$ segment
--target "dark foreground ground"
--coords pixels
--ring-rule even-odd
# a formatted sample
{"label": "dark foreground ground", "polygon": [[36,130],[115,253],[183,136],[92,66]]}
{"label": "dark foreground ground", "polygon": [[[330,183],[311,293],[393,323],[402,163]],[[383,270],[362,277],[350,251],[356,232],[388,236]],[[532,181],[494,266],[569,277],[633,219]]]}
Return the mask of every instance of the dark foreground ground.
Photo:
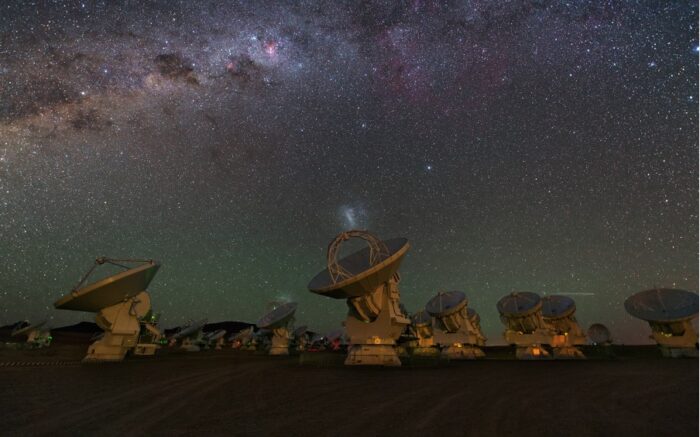
{"label": "dark foreground ground", "polygon": [[[165,351],[156,359],[129,359],[123,363],[83,365],[71,362],[84,354],[85,345],[52,346],[51,351],[20,351],[0,350],[0,436],[55,435],[202,435],[301,436],[305,435],[352,436],[490,436],[519,435],[557,436],[592,435],[698,436],[698,359],[660,360],[653,349],[619,350],[616,358],[575,361],[522,362],[504,359],[454,363],[416,362],[394,369],[342,367],[342,356],[328,354],[304,355],[306,365],[299,365],[299,357],[278,358],[228,350],[188,354]],[[493,349],[491,357],[508,358],[508,351]],[[26,364],[49,361],[54,365],[32,366]],[[11,368],[6,364],[19,361],[25,365]]]}

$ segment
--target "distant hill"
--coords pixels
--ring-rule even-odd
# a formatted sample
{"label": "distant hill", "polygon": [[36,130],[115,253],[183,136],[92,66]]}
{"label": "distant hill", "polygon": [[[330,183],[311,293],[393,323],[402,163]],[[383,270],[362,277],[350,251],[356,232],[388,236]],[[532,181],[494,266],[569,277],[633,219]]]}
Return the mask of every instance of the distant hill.
{"label": "distant hill", "polygon": [[103,331],[95,323],[91,322],[84,322],[84,321],[76,324],[52,329],[52,332],[60,332],[83,333],[93,333]]}

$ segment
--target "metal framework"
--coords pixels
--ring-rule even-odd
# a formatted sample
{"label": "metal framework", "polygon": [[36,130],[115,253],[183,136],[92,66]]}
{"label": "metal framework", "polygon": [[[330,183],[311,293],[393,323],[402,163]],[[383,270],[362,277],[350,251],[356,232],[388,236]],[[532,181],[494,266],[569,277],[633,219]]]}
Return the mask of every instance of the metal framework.
{"label": "metal framework", "polygon": [[100,257],[95,260],[95,263],[88,271],[80,280],[77,285],[73,287],[73,291],[80,289],[95,270],[99,266],[105,264],[111,264],[124,269],[127,270],[131,268],[120,263],[151,263],[155,262],[151,259],[116,259],[104,257]]}
{"label": "metal framework", "polygon": [[361,230],[350,230],[341,233],[329,244],[327,254],[327,268],[333,284],[351,277],[353,275],[342,267],[338,261],[338,256],[342,243],[352,238],[359,238],[365,240],[369,247],[369,260],[370,266],[374,266],[385,259],[389,256],[389,251],[386,245],[377,237],[367,231]]}

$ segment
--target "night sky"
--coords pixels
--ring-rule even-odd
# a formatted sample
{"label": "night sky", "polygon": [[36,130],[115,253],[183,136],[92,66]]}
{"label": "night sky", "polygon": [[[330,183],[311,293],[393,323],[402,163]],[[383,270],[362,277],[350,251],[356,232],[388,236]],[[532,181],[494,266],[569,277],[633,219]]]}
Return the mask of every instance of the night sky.
{"label": "night sky", "polygon": [[53,310],[53,302],[71,289],[99,256],[158,259],[163,265],[149,289],[166,327],[192,319],[256,321],[271,300],[289,299],[299,302],[296,321],[321,331],[337,327],[347,311],[344,302],[310,294],[305,285],[325,264],[325,247],[338,232],[352,228],[368,229],[383,238],[407,237],[412,246],[402,266],[402,302],[414,312],[438,291],[463,290],[481,317],[486,336],[498,343],[503,329],[495,307],[499,298],[513,290],[569,294],[577,300],[577,317],[585,328],[594,321],[608,324],[616,341],[647,342],[648,326],[626,314],[622,302],[632,293],[658,285],[698,291],[698,6],[696,2],[519,1],[405,2],[295,1],[30,2],[22,0],[0,4],[0,323],[53,316],[53,326],[94,318],[92,314]]}

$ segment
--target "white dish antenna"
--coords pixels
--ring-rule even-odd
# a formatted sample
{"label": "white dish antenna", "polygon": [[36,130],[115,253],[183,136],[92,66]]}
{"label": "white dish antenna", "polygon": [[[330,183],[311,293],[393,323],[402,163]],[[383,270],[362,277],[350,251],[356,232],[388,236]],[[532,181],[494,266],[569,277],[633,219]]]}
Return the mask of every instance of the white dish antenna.
{"label": "white dish antenna", "polygon": [[698,357],[697,345],[698,341],[698,335],[695,331],[691,322],[698,314],[698,294],[683,290],[675,289],[661,289],[657,288],[640,292],[628,298],[624,304],[625,308],[630,315],[648,322],[652,330],[652,338],[660,345],[663,356],[670,357]]}
{"label": "white dish antenna", "polygon": [[544,321],[542,314],[542,304],[540,296],[531,292],[522,291],[510,293],[498,301],[497,308],[502,322],[506,328],[504,335],[506,342],[516,347],[516,359],[545,359],[550,357],[550,353],[542,345],[550,344],[555,333],[553,329]]}
{"label": "white dish antenna", "polygon": [[262,331],[264,329],[272,332],[271,346],[269,352],[270,355],[289,355],[290,329],[294,314],[297,308],[297,303],[289,302],[278,306],[260,318],[256,324]]}
{"label": "white dish antenna", "polygon": [[17,324],[11,333],[12,337],[26,336],[26,344],[31,348],[40,348],[49,346],[52,340],[52,337],[50,333],[50,329],[43,328],[47,321],[48,320],[43,320],[33,324],[26,321]]}
{"label": "white dish antenna", "polygon": [[432,316],[424,309],[415,313],[410,317],[412,330],[416,337],[415,345],[412,350],[412,355],[419,356],[433,357],[440,354],[440,351],[434,339],[434,331],[433,326],[434,322]]}
{"label": "white dish antenna", "polygon": [[612,343],[612,339],[611,334],[609,330],[605,325],[598,323],[593,323],[589,328],[587,332],[588,337],[591,342],[595,345],[609,345]]}
{"label": "white dish antenna", "polygon": [[478,345],[484,345],[485,339],[473,325],[468,315],[468,299],[462,291],[449,291],[439,293],[428,301],[424,310],[434,318],[434,341],[441,349],[441,356],[450,359],[470,359],[481,358],[485,355]]}
{"label": "white dish antenna", "polygon": [[553,348],[555,358],[585,358],[582,352],[576,346],[586,344],[586,337],[577,321],[575,317],[576,307],[574,300],[567,296],[559,295],[550,295],[542,298],[542,314],[545,322],[554,330],[556,334],[550,343]]}
{"label": "white dish antenna", "polygon": [[[140,321],[151,309],[150,296],[146,289],[161,266],[155,260],[113,259],[101,257],[97,259],[92,267],[69,293],[53,304],[58,309],[91,312],[97,313],[96,320],[98,326],[105,331],[105,335],[90,345],[84,361],[121,361],[128,351],[136,348],[140,329]],[[87,284],[89,278],[99,267],[109,265],[122,269],[123,271],[92,283]]]}
{"label": "white dish antenna", "polygon": [[[349,309],[345,325],[351,343],[345,365],[373,365],[396,366],[401,365],[396,349],[396,342],[410,321],[404,314],[400,307],[399,277],[398,269],[409,248],[408,239],[398,238],[383,241],[367,231],[354,230],[341,233],[329,244],[327,255],[327,268],[315,276],[308,285],[310,292],[337,299],[346,299]],[[341,244],[352,238],[361,239],[367,243],[367,247],[338,260]]]}

